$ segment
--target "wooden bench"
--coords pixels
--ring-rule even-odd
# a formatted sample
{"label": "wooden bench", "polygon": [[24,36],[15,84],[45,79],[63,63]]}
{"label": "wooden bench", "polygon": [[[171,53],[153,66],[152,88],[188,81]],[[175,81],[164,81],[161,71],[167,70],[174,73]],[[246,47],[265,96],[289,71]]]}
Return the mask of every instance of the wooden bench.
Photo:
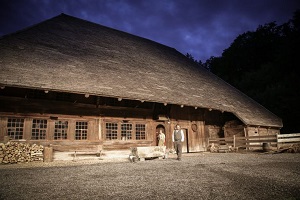
{"label": "wooden bench", "polygon": [[98,151],[76,151],[72,154],[74,158],[75,161],[77,158],[77,156],[84,155],[95,155],[97,157],[101,157],[101,153],[102,151],[100,150]]}

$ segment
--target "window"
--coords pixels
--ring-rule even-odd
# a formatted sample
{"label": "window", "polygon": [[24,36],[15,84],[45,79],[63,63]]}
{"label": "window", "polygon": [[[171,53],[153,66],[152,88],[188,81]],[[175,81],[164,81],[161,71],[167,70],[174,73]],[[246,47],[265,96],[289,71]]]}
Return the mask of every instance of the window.
{"label": "window", "polygon": [[106,139],[109,140],[115,140],[117,139],[118,131],[118,124],[116,123],[106,123]]}
{"label": "window", "polygon": [[133,140],[131,139],[140,140],[146,140],[146,125],[144,124],[130,123],[122,121],[123,122],[106,122],[105,125],[105,136],[106,140]]}
{"label": "window", "polygon": [[136,140],[145,140],[146,138],[146,125],[144,124],[136,124],[136,131],[135,129],[136,136]]}
{"label": "window", "polygon": [[132,139],[132,124],[128,123],[122,123],[121,126],[121,139],[124,140],[128,140]]}
{"label": "window", "polygon": [[23,137],[24,121],[24,119],[9,118],[8,121],[7,126],[7,130],[8,136],[12,139],[22,139]]}
{"label": "window", "polygon": [[31,139],[34,140],[42,140],[46,139],[47,125],[47,120],[39,119],[33,119],[32,128],[32,132]]}
{"label": "window", "polygon": [[87,140],[87,136],[88,124],[87,122],[76,122],[75,135],[75,140]]}
{"label": "window", "polygon": [[55,121],[54,137],[54,140],[62,140],[67,139],[68,122],[69,121]]}

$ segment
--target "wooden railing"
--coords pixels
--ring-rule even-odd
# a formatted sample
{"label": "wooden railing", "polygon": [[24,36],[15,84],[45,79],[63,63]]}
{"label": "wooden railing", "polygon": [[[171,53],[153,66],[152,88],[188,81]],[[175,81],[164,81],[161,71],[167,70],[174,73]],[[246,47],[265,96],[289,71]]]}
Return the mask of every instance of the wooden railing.
{"label": "wooden railing", "polygon": [[278,134],[277,137],[277,147],[280,148],[282,146],[287,144],[300,143],[300,133],[294,133],[292,134]]}
{"label": "wooden railing", "polygon": [[221,146],[224,145],[231,146],[236,149],[239,148],[246,148],[246,149],[263,147],[263,144],[267,144],[271,147],[275,147],[279,148],[283,145],[287,144],[300,143],[300,133],[296,133],[292,134],[286,134],[270,135],[252,136],[240,137],[242,136],[237,136],[221,138],[209,138],[208,141],[208,145],[212,145],[212,144]]}
{"label": "wooden railing", "polygon": [[227,145],[234,146],[234,138],[232,137],[227,137],[225,138],[209,138],[209,139],[208,143],[211,144],[213,143],[217,145]]}
{"label": "wooden railing", "polygon": [[252,148],[261,147],[264,143],[268,143],[269,145],[273,147],[277,147],[277,136],[275,135],[265,135],[263,136],[256,136],[238,137],[234,136],[233,139],[234,143],[233,147],[238,148],[244,148],[248,149]]}

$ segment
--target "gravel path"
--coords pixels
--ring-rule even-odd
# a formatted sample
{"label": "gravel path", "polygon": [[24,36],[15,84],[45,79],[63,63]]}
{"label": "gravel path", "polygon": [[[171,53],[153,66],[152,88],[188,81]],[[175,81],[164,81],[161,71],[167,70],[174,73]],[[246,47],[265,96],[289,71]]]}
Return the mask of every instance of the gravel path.
{"label": "gravel path", "polygon": [[164,160],[156,159],[133,163],[123,160],[116,161],[106,160],[80,161],[75,162],[69,161],[62,162],[6,165],[0,165],[0,199],[96,199],[223,199],[300,199],[300,154],[289,154],[285,153],[279,154],[247,153],[197,153],[193,154],[183,154],[183,161],[176,161],[174,155]]}

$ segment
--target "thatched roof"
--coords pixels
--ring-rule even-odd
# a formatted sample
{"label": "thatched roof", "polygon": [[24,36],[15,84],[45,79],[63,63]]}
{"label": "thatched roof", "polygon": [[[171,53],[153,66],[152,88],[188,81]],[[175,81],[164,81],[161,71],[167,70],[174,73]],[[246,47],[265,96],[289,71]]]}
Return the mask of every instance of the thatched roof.
{"label": "thatched roof", "polygon": [[215,109],[233,113],[247,125],[282,127],[282,120],[239,91],[208,71],[197,66],[176,50],[153,41],[63,14],[28,28],[12,34],[4,36],[0,39],[0,85],[40,89],[86,94],[137,100]]}

